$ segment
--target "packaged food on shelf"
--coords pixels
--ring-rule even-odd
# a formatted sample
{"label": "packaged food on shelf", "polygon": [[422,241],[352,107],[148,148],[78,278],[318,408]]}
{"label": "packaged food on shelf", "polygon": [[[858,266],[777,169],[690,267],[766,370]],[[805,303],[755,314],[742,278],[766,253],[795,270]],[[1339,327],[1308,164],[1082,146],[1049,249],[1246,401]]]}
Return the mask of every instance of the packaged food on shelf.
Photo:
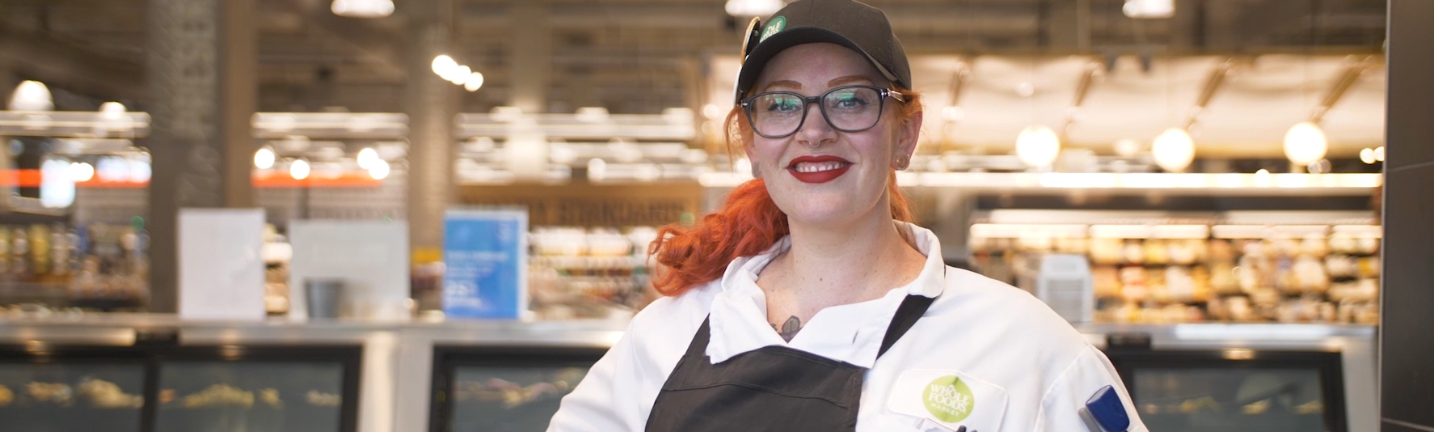
{"label": "packaged food on shelf", "polygon": [[[998,223],[990,215],[977,214],[972,221],[983,226],[969,237],[975,270],[994,278],[1005,273],[1001,263],[1037,261],[1044,251],[1023,246],[1041,244],[1015,236],[1040,230],[1023,228],[1022,224],[1086,222],[1086,254],[1091,264],[1091,280],[1096,299],[1096,322],[1164,323],[1209,321],[1372,324],[1378,322],[1379,230],[1374,218],[1346,212],[1295,214],[1301,222],[1290,225],[1249,225],[1250,216],[1221,213],[1170,214],[1103,212],[1069,213],[1042,211],[1009,216],[1007,223]],[[1075,236],[1055,237],[1052,250],[1063,250],[1063,244],[1076,244]],[[1328,217],[1330,225],[1320,225],[1318,217]],[[1355,225],[1353,220],[1368,220],[1371,225]],[[1258,223],[1279,219],[1257,216]],[[1120,221],[1131,225],[1110,224],[1103,220]]]}

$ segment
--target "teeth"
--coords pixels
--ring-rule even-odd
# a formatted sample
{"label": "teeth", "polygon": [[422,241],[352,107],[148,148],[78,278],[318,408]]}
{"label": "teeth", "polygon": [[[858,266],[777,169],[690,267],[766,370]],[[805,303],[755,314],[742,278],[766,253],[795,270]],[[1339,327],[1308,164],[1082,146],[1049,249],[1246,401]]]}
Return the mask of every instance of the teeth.
{"label": "teeth", "polygon": [[823,162],[815,163],[809,162],[799,163],[795,165],[794,170],[801,173],[811,173],[834,170],[841,168],[845,165],[841,162]]}

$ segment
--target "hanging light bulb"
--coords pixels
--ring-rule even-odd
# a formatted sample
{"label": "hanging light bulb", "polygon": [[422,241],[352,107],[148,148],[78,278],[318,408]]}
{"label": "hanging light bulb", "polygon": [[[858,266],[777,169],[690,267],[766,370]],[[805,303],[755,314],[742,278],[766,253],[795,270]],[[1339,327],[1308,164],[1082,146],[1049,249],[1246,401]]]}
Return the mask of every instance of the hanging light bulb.
{"label": "hanging light bulb", "polygon": [[1043,125],[1037,125],[1024,128],[1017,137],[1016,148],[1017,156],[1023,163],[1033,167],[1042,167],[1051,165],[1059,155],[1060,149],[1060,143],[1059,139],[1052,129]]}
{"label": "hanging light bulb", "polygon": [[725,9],[728,14],[734,17],[748,17],[767,16],[772,14],[784,6],[783,1],[779,0],[728,0],[725,5]]}
{"label": "hanging light bulb", "polygon": [[371,167],[368,168],[368,173],[373,179],[380,180],[385,179],[390,173],[391,169],[389,164],[385,161],[381,159],[375,159]]}
{"label": "hanging light bulb", "polygon": [[1195,151],[1193,140],[1189,133],[1183,128],[1169,128],[1158,136],[1152,146],[1152,151],[1156,164],[1166,171],[1173,172],[1180,172],[1187,168],[1193,160]]}
{"label": "hanging light bulb", "polygon": [[436,75],[446,78],[450,74],[452,69],[458,66],[456,62],[449,55],[439,55],[434,58],[431,65],[432,70]]}
{"label": "hanging light bulb", "polygon": [[335,15],[354,18],[377,18],[389,16],[394,12],[394,3],[390,0],[334,0],[331,5],[331,10]]}
{"label": "hanging light bulb", "polygon": [[479,72],[472,72],[464,84],[465,91],[473,92],[479,89],[484,83],[484,76]]}
{"label": "hanging light bulb", "polygon": [[453,69],[452,68],[449,76],[444,78],[455,85],[464,85],[472,73],[471,67],[464,65],[460,65]]}
{"label": "hanging light bulb", "polygon": [[274,151],[270,146],[264,146],[255,152],[254,161],[256,167],[262,169],[268,169],[273,166],[276,158]]}
{"label": "hanging light bulb", "polygon": [[310,174],[311,168],[308,162],[304,159],[300,158],[293,161],[290,166],[290,171],[291,177],[297,180],[305,180]]}
{"label": "hanging light bulb", "polygon": [[1359,152],[1359,157],[1362,162],[1366,164],[1373,164],[1377,161],[1375,159],[1374,150],[1370,148],[1364,148]]}
{"label": "hanging light bulb", "polygon": [[85,162],[73,162],[70,166],[69,171],[71,178],[74,182],[85,182],[94,178],[95,174],[95,167]]}
{"label": "hanging light bulb", "polygon": [[1138,19],[1153,19],[1170,18],[1174,16],[1175,10],[1174,0],[1126,0],[1122,9],[1123,13],[1128,17]]}
{"label": "hanging light bulb", "polygon": [[1319,126],[1311,122],[1301,122],[1291,127],[1287,132],[1284,138],[1284,152],[1288,159],[1294,164],[1302,166],[1311,164],[1323,158],[1327,152],[1328,144],[1326,136]]}
{"label": "hanging light bulb", "polygon": [[1374,159],[1378,162],[1385,162],[1385,146],[1379,146],[1373,150]]}
{"label": "hanging light bulb", "polygon": [[363,169],[369,169],[373,167],[374,162],[380,160],[375,150],[369,146],[359,151],[356,158],[358,166]]}
{"label": "hanging light bulb", "polygon": [[54,107],[53,100],[50,92],[46,85],[38,81],[27,80],[20,83],[14,90],[8,103],[8,109],[15,111],[52,111]]}

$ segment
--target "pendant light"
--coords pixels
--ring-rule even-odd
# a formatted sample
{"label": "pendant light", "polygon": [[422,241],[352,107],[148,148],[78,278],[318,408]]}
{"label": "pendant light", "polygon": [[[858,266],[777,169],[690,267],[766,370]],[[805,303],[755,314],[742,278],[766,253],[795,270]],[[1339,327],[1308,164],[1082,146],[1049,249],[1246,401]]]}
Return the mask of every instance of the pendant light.
{"label": "pendant light", "polygon": [[52,111],[54,107],[53,100],[50,92],[46,85],[38,81],[26,80],[17,85],[10,98],[8,104],[8,109],[15,111]]}
{"label": "pendant light", "polygon": [[290,171],[291,177],[297,180],[303,180],[309,177],[311,170],[310,164],[304,158],[300,158],[293,161],[290,166]]}
{"label": "pendant light", "polygon": [[725,5],[725,9],[728,14],[734,17],[752,17],[767,16],[772,14],[779,10],[784,6],[783,1],[779,0],[728,0]]}
{"label": "pendant light", "polygon": [[1043,125],[1033,125],[1023,129],[1017,137],[1016,150],[1018,158],[1027,165],[1033,167],[1041,167],[1050,166],[1060,153],[1060,142],[1058,137],[1051,128]]}
{"label": "pendant light", "polygon": [[1300,166],[1308,165],[1318,161],[1326,155],[1328,148],[1327,136],[1318,125],[1312,122],[1301,122],[1291,127],[1285,135],[1283,148],[1286,156],[1293,164]]}
{"label": "pendant light", "polygon": [[1163,19],[1173,17],[1175,12],[1175,4],[1174,0],[1126,0],[1123,6],[1122,11],[1127,17],[1137,19]]}
{"label": "pendant light", "polygon": [[1192,163],[1195,151],[1193,139],[1184,128],[1169,128],[1158,136],[1152,146],[1152,151],[1156,164],[1168,172],[1180,172],[1184,170]]}
{"label": "pendant light", "polygon": [[331,5],[331,10],[335,15],[353,18],[378,18],[390,16],[394,11],[394,3],[390,0],[334,0]]}

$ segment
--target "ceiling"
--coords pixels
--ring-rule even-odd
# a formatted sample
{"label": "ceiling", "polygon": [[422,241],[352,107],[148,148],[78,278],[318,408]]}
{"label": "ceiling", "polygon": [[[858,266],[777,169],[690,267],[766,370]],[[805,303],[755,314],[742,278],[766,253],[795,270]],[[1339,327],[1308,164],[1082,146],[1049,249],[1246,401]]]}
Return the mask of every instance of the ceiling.
{"label": "ceiling", "polygon": [[[1072,142],[1098,148],[1122,138],[1147,140],[1186,116],[1211,69],[1233,56],[1243,65],[1217,93],[1199,119],[1197,139],[1236,152],[1249,144],[1276,142],[1288,125],[1307,117],[1352,56],[1379,55],[1384,44],[1385,8],[1384,0],[1177,0],[1177,16],[1168,20],[1131,20],[1121,13],[1122,0],[870,0],[887,13],[914,63],[917,89],[927,93],[929,108],[949,107],[954,72],[963,67],[971,72],[958,104],[966,114],[958,121],[928,122],[927,135],[948,145],[1008,147],[1026,123],[1065,124],[1082,72],[1093,62],[1102,64],[1101,78],[1092,86],[1067,135]],[[738,44],[739,22],[723,13],[723,0],[545,0],[551,70],[546,85],[548,112],[569,112],[581,106],[604,106],[614,113],[656,113],[667,107],[693,107],[726,102]],[[261,111],[318,111],[338,107],[351,111],[399,112],[407,70],[403,62],[409,31],[408,0],[396,0],[398,13],[385,19],[363,20],[334,17],[328,10],[328,0],[257,0]],[[106,100],[119,100],[143,110],[146,0],[0,0],[0,70],[11,69],[13,79],[40,79],[54,87],[59,109],[93,109]],[[532,0],[454,0],[454,58],[486,74],[485,87],[463,96],[463,112],[483,112],[508,103],[510,87],[524,75],[513,73],[512,5]],[[1364,73],[1324,120],[1334,148],[1364,146],[1381,140],[1384,86],[1382,68]],[[1029,98],[1012,90],[1027,82],[1035,89]]]}

